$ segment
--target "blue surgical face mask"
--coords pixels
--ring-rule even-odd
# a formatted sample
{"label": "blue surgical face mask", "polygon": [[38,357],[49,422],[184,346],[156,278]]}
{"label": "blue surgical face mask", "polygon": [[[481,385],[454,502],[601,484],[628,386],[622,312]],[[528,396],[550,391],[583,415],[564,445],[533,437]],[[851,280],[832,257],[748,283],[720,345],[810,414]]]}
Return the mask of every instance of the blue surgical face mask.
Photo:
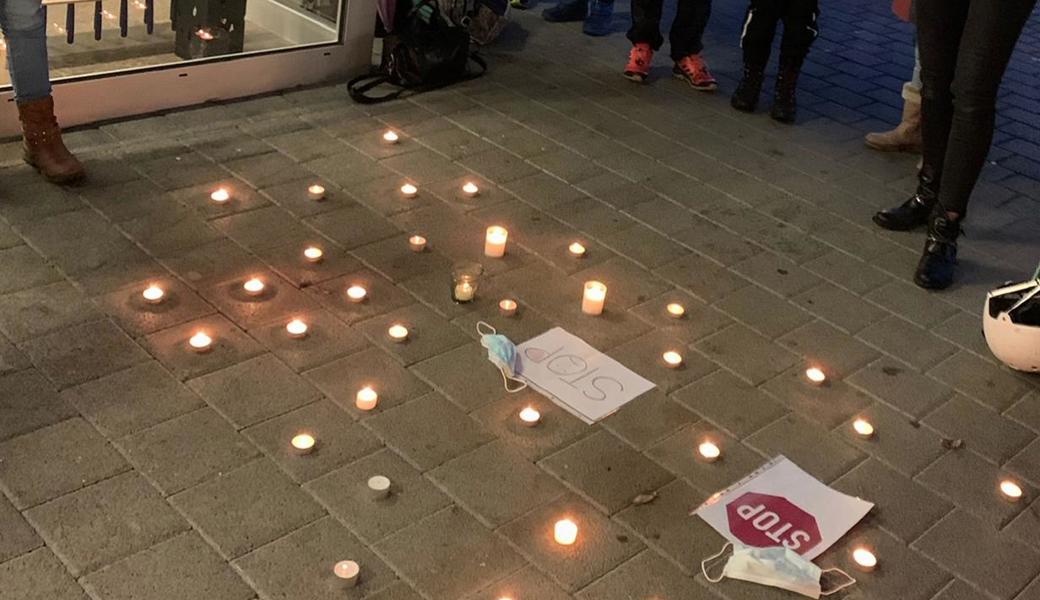
{"label": "blue surgical face mask", "polygon": [[846,579],[842,584],[826,591],[821,590],[821,576],[824,572],[816,565],[790,549],[783,547],[772,547],[762,548],[737,546],[727,561],[721,574],[715,577],[708,575],[709,564],[723,556],[732,544],[726,544],[721,552],[707,559],[702,562],[702,571],[708,581],[718,583],[725,577],[742,580],[783,589],[816,599],[830,595],[855,583],[855,580],[839,569],[830,569],[825,572],[838,572]]}
{"label": "blue surgical face mask", "polygon": [[[505,389],[509,392],[518,392],[527,387],[526,383],[516,378],[518,363],[518,356],[516,347],[508,337],[498,334],[494,327],[482,321],[477,324],[477,330],[481,337],[481,345],[487,349],[489,361],[493,363],[502,373]],[[510,381],[519,383],[519,387],[511,388]]]}

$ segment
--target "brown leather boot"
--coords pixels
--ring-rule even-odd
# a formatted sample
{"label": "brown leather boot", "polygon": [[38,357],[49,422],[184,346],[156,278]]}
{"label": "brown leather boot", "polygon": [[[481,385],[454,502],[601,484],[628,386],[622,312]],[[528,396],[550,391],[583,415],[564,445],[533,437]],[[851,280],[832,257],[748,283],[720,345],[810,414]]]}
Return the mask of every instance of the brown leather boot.
{"label": "brown leather boot", "polygon": [[880,133],[868,133],[865,140],[868,147],[882,152],[898,152],[921,153],[922,144],[921,123],[921,104],[907,99],[904,103],[902,122],[892,130]]}
{"label": "brown leather boot", "polygon": [[86,174],[83,166],[66,147],[62,141],[60,128],[54,114],[54,103],[52,97],[18,103],[19,118],[22,124],[24,138],[23,157],[26,162],[34,167],[51,183],[66,184],[74,183],[82,180]]}

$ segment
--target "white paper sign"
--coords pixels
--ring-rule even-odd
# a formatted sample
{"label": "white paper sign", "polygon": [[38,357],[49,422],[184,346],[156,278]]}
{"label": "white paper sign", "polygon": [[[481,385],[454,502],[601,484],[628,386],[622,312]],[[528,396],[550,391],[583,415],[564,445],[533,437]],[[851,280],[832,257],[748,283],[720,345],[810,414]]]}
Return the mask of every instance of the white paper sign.
{"label": "white paper sign", "polygon": [[727,489],[714,495],[694,512],[731,542],[756,547],[784,546],[811,560],[829,548],[863,518],[872,507],[872,503],[837,492],[811,476],[785,457],[778,456],[750,475]]}
{"label": "white paper sign", "polygon": [[612,414],[627,402],[652,389],[655,385],[561,328],[557,327],[518,346],[519,364],[518,374],[531,386],[552,399],[563,408],[590,424]]}

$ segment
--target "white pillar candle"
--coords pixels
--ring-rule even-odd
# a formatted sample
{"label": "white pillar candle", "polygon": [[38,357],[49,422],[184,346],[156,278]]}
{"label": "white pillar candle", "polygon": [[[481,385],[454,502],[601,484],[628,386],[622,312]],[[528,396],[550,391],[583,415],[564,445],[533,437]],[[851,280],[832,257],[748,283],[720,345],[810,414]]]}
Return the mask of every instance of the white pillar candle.
{"label": "white pillar candle", "polygon": [[703,462],[712,463],[718,460],[721,456],[721,448],[713,442],[709,441],[703,441],[698,447],[698,457]]}
{"label": "white pillar candle", "polygon": [[371,387],[367,386],[362,388],[357,392],[355,400],[355,405],[359,410],[368,411],[375,409],[378,403],[378,393]]}
{"label": "white pillar candle", "polygon": [[541,413],[535,408],[528,406],[521,410],[518,415],[522,424],[527,427],[535,427],[541,422]]}
{"label": "white pillar candle", "polygon": [[310,263],[315,264],[322,262],[324,254],[320,248],[311,246],[306,248],[303,253],[306,261]]}
{"label": "white pillar candle", "polygon": [[469,198],[473,198],[479,195],[479,189],[477,185],[472,182],[467,182],[462,186],[462,191],[463,195]]}
{"label": "white pillar candle", "polygon": [[304,338],[308,335],[309,329],[308,325],[303,321],[299,319],[293,319],[287,323],[286,330],[289,337],[295,339],[300,339]]}
{"label": "white pillar candle", "polygon": [[1005,480],[1001,481],[999,487],[1000,491],[1004,498],[1012,502],[1018,502],[1023,496],[1023,490],[1017,483],[1006,478]]}
{"label": "white pillar candle", "polygon": [[603,313],[607,288],[603,283],[596,281],[587,281],[584,286],[584,291],[582,303],[582,312],[586,314],[596,316]]}
{"label": "white pillar candle", "polygon": [[348,300],[352,303],[361,303],[367,298],[367,290],[363,287],[359,285],[353,285],[347,289],[346,293]]}
{"label": "white pillar candle", "polygon": [[194,352],[201,353],[208,352],[212,347],[212,338],[204,332],[200,331],[194,334],[189,340],[189,345]]}
{"label": "white pillar candle", "polygon": [[554,528],[554,539],[558,544],[568,546],[573,545],[576,541],[578,533],[578,525],[569,519],[563,519],[556,522]]}
{"label": "white pillar candle", "polygon": [[244,283],[243,286],[244,291],[250,296],[258,296],[264,293],[266,287],[263,281],[258,278],[251,278]]}
{"label": "white pillar candle", "polygon": [[683,305],[678,303],[671,303],[667,305],[666,310],[669,316],[675,319],[679,319],[684,317],[686,311]]}
{"label": "white pillar candle", "polygon": [[308,198],[313,201],[320,201],[326,198],[326,188],[318,184],[314,184],[308,187]]}
{"label": "white pillar candle", "polygon": [[307,433],[301,433],[294,436],[291,441],[291,446],[295,454],[300,455],[305,455],[311,453],[315,447],[316,443],[316,439],[311,435]]}
{"label": "white pillar candle", "polygon": [[400,324],[393,324],[388,330],[388,336],[390,340],[396,343],[400,343],[407,340],[409,333],[408,328]]}
{"label": "white pillar candle", "polygon": [[508,237],[508,232],[504,227],[498,226],[492,226],[487,228],[486,233],[486,237],[484,251],[485,256],[495,258],[499,258],[504,256]]}
{"label": "white pillar candle", "polygon": [[875,428],[869,421],[863,418],[857,418],[852,425],[853,429],[857,436],[863,439],[867,439],[872,438],[875,433]]}
{"label": "white pillar candle", "polygon": [[418,188],[414,185],[409,183],[405,183],[400,189],[402,195],[406,198],[415,198],[418,193]]}
{"label": "white pillar candle", "polygon": [[499,311],[502,316],[510,317],[515,315],[518,308],[518,304],[515,300],[509,299],[504,299],[499,302]]}
{"label": "white pillar candle", "polygon": [[673,351],[665,351],[662,356],[666,366],[673,369],[678,368],[683,365],[683,358],[679,352]]}
{"label": "white pillar candle", "polygon": [[398,143],[400,138],[396,132],[392,130],[388,130],[383,134],[382,138],[385,143],[391,145]]}
{"label": "white pillar candle", "polygon": [[413,235],[408,240],[410,248],[412,251],[417,253],[422,252],[425,250],[427,242],[426,238],[420,235]]}
{"label": "white pillar candle", "polygon": [[162,303],[165,298],[165,291],[159,286],[154,284],[147,287],[142,293],[142,298],[147,304],[156,305]]}
{"label": "white pillar candle", "polygon": [[223,204],[227,202],[231,199],[231,193],[227,188],[221,187],[212,192],[210,195],[210,199],[214,202],[218,204]]}
{"label": "white pillar candle", "polygon": [[806,370],[805,374],[809,381],[816,385],[821,385],[825,383],[827,378],[825,372],[821,369],[817,367],[811,367]]}
{"label": "white pillar candle", "polygon": [[870,549],[863,547],[856,547],[852,553],[852,557],[855,564],[858,569],[865,572],[870,572],[875,570],[878,564],[878,560],[875,554]]}
{"label": "white pillar candle", "polygon": [[357,562],[348,560],[337,562],[334,568],[334,574],[341,587],[348,588],[353,588],[358,584],[360,572],[360,567]]}
{"label": "white pillar candle", "polygon": [[370,496],[374,500],[379,500],[387,498],[389,496],[391,489],[391,480],[385,476],[377,475],[368,479],[367,486]]}
{"label": "white pillar candle", "polygon": [[569,245],[568,250],[569,254],[574,258],[583,258],[586,254],[586,249],[584,245],[578,242],[574,242]]}

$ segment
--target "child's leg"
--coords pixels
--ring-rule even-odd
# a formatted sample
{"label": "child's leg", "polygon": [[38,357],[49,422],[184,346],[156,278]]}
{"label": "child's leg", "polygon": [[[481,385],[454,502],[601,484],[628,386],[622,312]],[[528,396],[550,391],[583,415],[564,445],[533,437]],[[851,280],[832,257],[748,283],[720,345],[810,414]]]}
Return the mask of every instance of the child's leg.
{"label": "child's leg", "polygon": [[740,42],[743,52],[745,65],[759,67],[763,67],[768,62],[777,24],[783,13],[784,0],[751,0],[745,19]]}
{"label": "child's leg", "polygon": [[660,23],[662,16],[663,0],[631,0],[632,25],[627,34],[627,38],[634,44],[646,43],[655,51],[659,50],[663,42],[663,37],[660,31]]}
{"label": "child's leg", "polygon": [[818,24],[818,0],[786,0],[784,12],[782,16],[784,24],[784,31],[781,46],[781,61],[786,60],[800,65],[819,33]]}
{"label": "child's leg", "polygon": [[676,17],[673,22],[669,37],[672,60],[678,61],[687,56],[700,53],[703,48],[702,37],[711,14],[711,0],[678,0]]}

